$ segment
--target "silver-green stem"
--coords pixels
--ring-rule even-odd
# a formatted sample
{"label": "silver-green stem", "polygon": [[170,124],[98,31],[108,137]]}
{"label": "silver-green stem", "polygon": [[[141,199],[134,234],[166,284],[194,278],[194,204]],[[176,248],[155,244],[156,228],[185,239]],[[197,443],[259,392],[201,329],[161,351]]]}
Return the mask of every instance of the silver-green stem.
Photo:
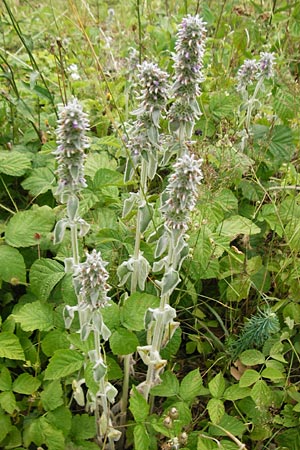
{"label": "silver-green stem", "polygon": [[258,81],[255,88],[254,92],[252,96],[248,102],[247,113],[246,115],[245,128],[247,132],[248,136],[250,136],[250,125],[251,117],[254,106],[255,101],[258,93],[263,83],[264,79],[262,76]]}
{"label": "silver-green stem", "polygon": [[[130,361],[132,356],[133,355],[129,354],[124,356],[124,365],[123,386],[121,402],[121,418],[120,422],[123,427],[126,423],[127,407],[128,401],[129,385],[130,365]],[[147,184],[147,164],[146,159],[142,158],[141,168],[140,185],[139,193],[141,201],[146,200]],[[136,227],[134,254],[134,259],[138,259],[140,250],[141,236],[140,230],[141,216],[141,211],[139,207],[137,214]],[[131,277],[131,282],[130,291],[132,295],[136,291],[138,282],[138,274],[137,270],[134,270]]]}
{"label": "silver-green stem", "polygon": [[[100,408],[102,405],[103,413],[106,418],[107,427],[109,427],[110,417],[109,409],[108,405],[108,401],[105,395],[105,374],[101,379],[99,385],[99,391],[97,391],[101,394],[101,401],[97,394],[96,399],[96,404],[95,415],[97,434],[97,439],[100,444],[102,438],[100,430],[100,421],[101,419]],[[98,361],[102,358],[100,344],[100,335],[98,331],[94,329],[94,342],[96,354],[96,360]],[[115,450],[114,440],[112,438],[108,438],[109,450]]]}

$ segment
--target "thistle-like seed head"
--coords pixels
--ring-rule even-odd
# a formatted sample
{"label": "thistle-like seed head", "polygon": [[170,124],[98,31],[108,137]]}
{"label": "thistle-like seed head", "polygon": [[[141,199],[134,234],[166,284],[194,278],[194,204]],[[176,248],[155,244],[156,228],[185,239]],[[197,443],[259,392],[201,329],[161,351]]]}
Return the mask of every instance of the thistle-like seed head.
{"label": "thistle-like seed head", "polygon": [[239,69],[237,75],[237,91],[242,92],[240,91],[245,91],[246,87],[248,86],[253,84],[253,83],[257,78],[258,70],[258,66],[257,62],[258,61],[246,59],[242,65]]}
{"label": "thistle-like seed head", "polygon": [[84,169],[85,149],[89,147],[89,141],[85,134],[89,127],[89,122],[86,113],[83,112],[82,106],[76,98],[73,98],[66,106],[62,105],[59,106],[59,116],[57,132],[57,139],[58,147],[54,153],[58,164],[57,173],[59,179],[58,184],[58,188],[56,194],[61,195],[62,201],[66,201],[67,196],[71,194],[76,194],[84,187],[86,187],[86,182],[84,176]]}
{"label": "thistle-like seed head", "polygon": [[107,303],[109,299],[108,294],[110,287],[107,283],[109,275],[105,268],[108,263],[103,261],[100,252],[98,252],[94,249],[91,253],[86,252],[86,260],[84,263],[80,263],[75,273],[74,281],[76,289],[81,298],[82,303],[89,305],[92,309],[96,309],[100,307],[104,307]]}
{"label": "thistle-like seed head", "polygon": [[166,220],[166,226],[170,229],[179,229],[186,230],[189,218],[189,214],[195,207],[198,194],[198,187],[203,177],[201,169],[202,160],[198,159],[195,159],[194,155],[184,154],[183,157],[178,159],[174,166],[175,170],[173,174],[170,177],[166,192],[167,199],[161,209],[162,212]]}
{"label": "thistle-like seed head", "polygon": [[184,97],[187,99],[192,99],[200,95],[200,89],[199,85],[204,79],[202,72],[203,62],[203,58],[205,47],[206,32],[205,23],[198,15],[194,16],[189,15],[183,19],[178,30],[174,56],[175,82],[173,86],[173,90],[175,97]]}

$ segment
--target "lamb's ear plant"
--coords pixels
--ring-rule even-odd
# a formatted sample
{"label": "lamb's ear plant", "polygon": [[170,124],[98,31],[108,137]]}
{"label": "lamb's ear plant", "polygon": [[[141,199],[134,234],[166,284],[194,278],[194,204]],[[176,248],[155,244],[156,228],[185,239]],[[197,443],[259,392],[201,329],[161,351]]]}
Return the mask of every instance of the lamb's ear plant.
{"label": "lamb's ear plant", "polygon": [[[86,133],[89,128],[87,114],[83,112],[82,104],[74,97],[68,104],[59,108],[59,119],[57,133],[58,148],[55,152],[58,166],[57,173],[59,180],[56,194],[62,203],[66,205],[66,217],[59,220],[56,225],[54,232],[54,243],[58,244],[63,241],[66,228],[70,228],[72,253],[72,257],[65,259],[65,271],[73,274],[73,282],[78,302],[77,306],[66,305],[64,311],[65,324],[67,329],[71,328],[75,312],[79,312],[80,338],[84,343],[92,333],[94,345],[85,357],[92,365],[93,378],[97,387],[94,392],[90,388],[87,395],[89,402],[89,408],[95,412],[98,445],[104,445],[107,439],[110,450],[114,450],[114,441],[119,439],[121,433],[113,428],[110,416],[110,409],[109,404],[114,402],[117,391],[107,380],[107,368],[101,340],[107,341],[111,333],[104,323],[101,312],[102,308],[106,307],[109,299],[108,294],[110,288],[107,283],[108,275],[100,253],[94,249],[91,253],[86,252],[86,262],[80,263],[78,238],[85,236],[89,229],[89,225],[79,216],[79,196],[81,191],[86,185],[84,174],[85,149],[90,145]],[[86,404],[81,386],[84,379],[74,380],[75,392],[74,397],[82,407]]]}
{"label": "lamb's ear plant", "polygon": [[[145,291],[145,284],[151,268],[149,263],[141,251],[140,247],[143,234],[153,220],[153,207],[147,199],[148,182],[153,179],[156,173],[158,163],[159,143],[159,125],[161,114],[165,107],[168,91],[168,75],[153,63],[145,62],[139,66],[139,75],[140,107],[132,113],[137,117],[129,129],[127,147],[128,155],[125,173],[125,181],[130,180],[139,170],[139,189],[137,193],[132,192],[124,203],[123,216],[126,217],[132,210],[136,209],[136,217],[134,251],[130,258],[119,266],[117,272],[121,286],[128,284],[130,295],[138,290]],[[129,376],[131,355],[126,355],[124,359],[124,374],[123,391],[121,403],[121,424],[124,425],[126,418],[127,403],[129,386]]]}
{"label": "lamb's ear plant", "polygon": [[[253,60],[246,59],[238,71],[237,76],[237,91],[241,93],[243,99],[243,103],[240,112],[242,115],[242,110],[246,110],[245,115],[241,122],[244,127],[240,134],[241,134],[241,149],[243,152],[247,145],[247,143],[253,134],[251,128],[251,122],[252,114],[255,108],[259,109],[260,104],[259,97],[260,91],[264,91],[264,81],[274,78],[274,71],[275,57],[273,53],[265,52],[260,52],[260,60],[251,59]],[[251,93],[249,87],[254,85],[254,89]]]}
{"label": "lamb's ear plant", "polygon": [[206,33],[205,22],[198,15],[194,16],[189,15],[182,20],[178,30],[174,56],[174,82],[171,89],[172,94],[175,99],[168,112],[169,128],[170,132],[175,134],[179,141],[180,147],[179,156],[186,151],[185,142],[191,139],[193,132],[195,121],[200,117],[201,113],[197,100],[200,95],[200,84],[204,79],[202,70],[203,68],[203,58],[205,49]]}

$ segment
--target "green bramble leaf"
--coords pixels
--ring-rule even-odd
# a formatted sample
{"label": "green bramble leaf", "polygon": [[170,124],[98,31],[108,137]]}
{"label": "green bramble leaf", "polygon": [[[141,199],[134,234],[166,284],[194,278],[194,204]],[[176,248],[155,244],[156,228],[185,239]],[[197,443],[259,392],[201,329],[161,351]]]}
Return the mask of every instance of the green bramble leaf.
{"label": "green bramble leaf", "polygon": [[51,359],[49,364],[46,369],[45,374],[45,380],[57,380],[63,377],[70,375],[79,370],[82,366],[84,361],[84,357],[79,353],[73,350],[64,349],[57,350]]}
{"label": "green bramble leaf", "polygon": [[31,168],[31,161],[29,157],[24,153],[16,151],[0,151],[0,173],[3,173],[7,175],[14,176],[18,177],[23,175],[27,170]]}
{"label": "green bramble leaf", "polygon": [[111,349],[114,355],[125,355],[130,354],[136,351],[136,349],[139,344],[138,340],[135,334],[128,330],[124,328],[119,328],[113,332],[109,340]]}
{"label": "green bramble leaf", "polygon": [[70,410],[67,406],[60,406],[52,410],[47,412],[46,419],[47,417],[47,422],[57,429],[62,431],[63,435],[66,437],[68,436],[71,429],[72,419],[72,414]]}
{"label": "green bramble leaf", "polygon": [[35,197],[52,189],[56,182],[56,178],[52,170],[46,167],[40,167],[36,169],[33,169],[29,177],[24,180],[21,184],[24,189],[29,191],[31,195]]}
{"label": "green bramble leaf", "polygon": [[258,380],[254,385],[251,390],[251,396],[258,408],[263,408],[265,409],[272,404],[272,392],[270,388],[264,380]]}
{"label": "green bramble leaf", "polygon": [[235,215],[221,222],[217,228],[216,232],[223,236],[227,236],[231,238],[231,240],[235,239],[239,234],[249,235],[253,235],[257,234],[261,232],[260,228],[256,225],[250,220],[243,216]]}
{"label": "green bramble leaf", "polygon": [[67,337],[68,336],[66,332],[64,331],[56,330],[52,330],[47,333],[43,339],[41,343],[42,350],[45,355],[49,357],[54,355],[52,354],[54,354],[56,350],[66,348],[67,350],[70,346],[70,343]]}
{"label": "green bramble leaf", "polygon": [[223,403],[221,399],[216,398],[212,398],[208,401],[207,408],[210,419],[213,424],[218,424],[222,418],[225,412],[225,408]]}
{"label": "green bramble leaf", "polygon": [[65,439],[62,430],[60,430],[55,427],[50,423],[48,422],[47,418],[43,417],[42,417],[38,420],[40,420],[40,426],[43,438],[44,441],[47,446],[48,450],[65,450],[66,446],[65,445]]}
{"label": "green bramble leaf", "polygon": [[0,442],[3,441],[3,440],[11,430],[12,427],[10,417],[6,414],[1,411],[0,412]]}
{"label": "green bramble leaf", "polygon": [[145,425],[141,424],[137,424],[134,428],[133,432],[134,436],[134,446],[135,450],[148,450],[150,445],[150,438],[146,428]]}
{"label": "green bramble leaf", "polygon": [[228,387],[225,391],[223,397],[226,400],[235,401],[241,399],[242,399],[251,395],[251,389],[246,387],[242,387],[241,388],[239,384],[235,384],[233,385]]}
{"label": "green bramble leaf", "polygon": [[202,378],[200,374],[199,369],[195,369],[187,374],[183,379],[180,386],[179,394],[182,399],[187,402],[192,401],[196,396],[200,394],[203,385]]}
{"label": "green bramble leaf", "polygon": [[0,391],[7,391],[11,390],[12,385],[12,381],[10,372],[6,367],[2,367],[0,374]]}
{"label": "green bramble leaf", "polygon": [[251,369],[247,369],[243,374],[240,379],[239,382],[239,386],[243,388],[244,387],[248,387],[255,383],[261,378],[260,374],[255,370]]}
{"label": "green bramble leaf", "polygon": [[242,363],[247,366],[251,366],[259,364],[263,364],[265,362],[265,358],[262,352],[261,352],[257,350],[253,349],[251,350],[247,350],[243,351],[239,357],[239,358]]}
{"label": "green bramble leaf", "polygon": [[7,245],[0,245],[0,279],[9,283],[16,285],[22,283],[26,283],[26,269],[24,259],[17,249],[14,248]]}
{"label": "green bramble leaf", "polygon": [[50,207],[46,206],[39,207],[35,206],[31,210],[18,212],[9,221],[5,230],[5,242],[13,247],[28,247],[38,245],[41,238],[48,234],[53,228],[55,220],[55,216],[53,211]]}
{"label": "green bramble leaf", "polygon": [[151,394],[157,396],[167,397],[171,397],[179,394],[179,382],[175,374],[167,369],[161,376],[161,383],[151,389]]}
{"label": "green bramble leaf", "polygon": [[144,321],[146,312],[147,312],[148,308],[158,308],[160,301],[158,297],[146,293],[138,292],[134,292],[131,296],[127,298],[121,310],[121,317],[122,325],[130,330],[135,331],[140,331],[144,329],[145,325]]}
{"label": "green bramble leaf", "polygon": [[12,316],[16,322],[20,323],[21,326],[24,331],[35,331],[33,330],[47,331],[51,330],[54,326],[54,315],[53,311],[52,306],[46,303],[39,301],[29,303],[22,306],[16,313],[12,314]]}
{"label": "green bramble leaf", "polygon": [[25,356],[19,340],[17,336],[12,333],[7,331],[4,331],[0,333],[0,357],[15,360],[25,360]]}
{"label": "green bramble leaf", "polygon": [[32,291],[39,299],[44,300],[48,300],[51,292],[58,282],[64,277],[65,273],[63,265],[54,260],[46,259],[47,258],[42,258],[35,261],[32,265],[30,271],[30,282]]}
{"label": "green bramble leaf", "polygon": [[210,392],[213,397],[218,398],[222,397],[223,394],[225,390],[225,380],[222,374],[223,373],[219,373],[208,383],[208,387]]}
{"label": "green bramble leaf", "polygon": [[13,383],[12,390],[17,393],[23,394],[30,395],[37,391],[41,384],[41,381],[35,377],[27,373],[22,373],[24,374],[19,375]]}
{"label": "green bramble leaf", "polygon": [[20,410],[19,409],[17,405],[16,399],[13,393],[13,392],[10,391],[0,392],[0,404],[1,408],[9,414],[11,415],[15,412],[14,411]]}
{"label": "green bramble leaf", "polygon": [[145,399],[142,394],[139,393],[135,387],[134,386],[132,395],[130,397],[130,404],[129,408],[133,415],[136,422],[142,422],[146,420],[149,415],[150,407]]}
{"label": "green bramble leaf", "polygon": [[47,411],[52,411],[61,406],[64,404],[63,396],[63,392],[60,381],[58,380],[54,380],[47,385],[41,393],[41,399],[43,406],[43,408]]}
{"label": "green bramble leaf", "polygon": [[75,441],[87,439],[91,439],[95,437],[96,430],[95,429],[95,418],[92,416],[87,415],[89,414],[85,414],[79,415],[77,414],[72,417],[72,419],[71,436]]}

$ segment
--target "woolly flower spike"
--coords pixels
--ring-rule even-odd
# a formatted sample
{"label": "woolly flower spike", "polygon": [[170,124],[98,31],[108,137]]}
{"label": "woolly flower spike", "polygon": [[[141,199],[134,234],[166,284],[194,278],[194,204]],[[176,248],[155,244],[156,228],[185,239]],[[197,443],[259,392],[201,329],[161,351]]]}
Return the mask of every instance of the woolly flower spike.
{"label": "woolly flower spike", "polygon": [[88,139],[84,133],[89,129],[89,123],[86,112],[84,113],[81,105],[77,99],[73,98],[66,106],[60,105],[59,108],[59,121],[58,119],[57,137],[58,149],[54,152],[58,165],[57,173],[59,178],[59,185],[56,193],[62,195],[62,201],[65,201],[66,197],[71,194],[77,194],[86,184],[84,176],[84,158],[85,160],[84,150],[89,147]]}
{"label": "woolly flower spike", "polygon": [[275,57],[273,53],[264,52],[260,52],[260,59],[258,63],[260,73],[259,76],[268,79],[272,78],[274,75],[274,65]]}
{"label": "woolly flower spike", "polygon": [[256,80],[258,71],[258,65],[256,61],[254,60],[245,60],[243,64],[238,71],[237,76],[238,85],[237,86],[237,91],[244,91],[248,85],[251,85]]}
{"label": "woolly flower spike", "polygon": [[191,99],[199,96],[200,92],[199,83],[204,80],[202,72],[203,63],[202,61],[205,48],[205,42],[206,32],[205,23],[198,15],[194,16],[189,15],[183,19],[178,30],[175,48],[176,52],[173,57],[175,64],[174,63],[175,73],[175,82],[173,86],[173,90],[175,97],[184,97],[187,99]]}
{"label": "woolly flower spike", "polygon": [[140,114],[144,112],[153,113],[154,109],[160,111],[165,105],[166,101],[168,97],[168,74],[160,69],[157,64],[145,62],[139,66],[139,76],[140,84],[142,88],[141,97],[141,110],[137,112]]}
{"label": "woolly flower spike", "polygon": [[111,287],[106,283],[109,276],[105,268],[107,263],[102,260],[100,251],[99,253],[94,249],[90,254],[86,252],[86,261],[78,266],[74,279],[75,286],[77,293],[82,298],[81,302],[89,304],[94,309],[105,306],[110,298],[106,295]]}
{"label": "woolly flower spike", "polygon": [[166,191],[167,199],[161,210],[166,220],[167,227],[171,229],[179,229],[186,230],[187,226],[189,212],[193,210],[196,204],[198,186],[199,186],[203,176],[201,169],[202,159],[194,159],[194,155],[184,154],[185,155],[174,164],[175,171],[171,176]]}

